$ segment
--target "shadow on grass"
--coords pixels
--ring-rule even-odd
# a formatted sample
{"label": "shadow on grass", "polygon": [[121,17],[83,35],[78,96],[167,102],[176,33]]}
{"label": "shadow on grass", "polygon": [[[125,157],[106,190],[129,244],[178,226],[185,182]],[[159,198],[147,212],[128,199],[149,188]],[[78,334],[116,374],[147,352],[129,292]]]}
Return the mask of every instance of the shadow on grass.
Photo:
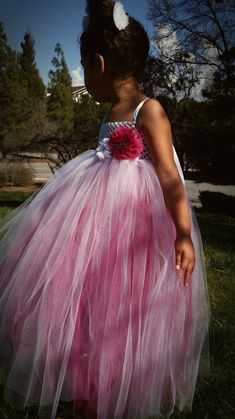
{"label": "shadow on grass", "polygon": [[235,185],[234,178],[232,180],[230,175],[228,178],[227,176],[218,178],[218,174],[214,175],[213,174],[203,173],[197,171],[193,171],[191,172],[189,171],[183,174],[186,180],[191,180],[195,182],[196,183],[210,183],[214,185]]}
{"label": "shadow on grass", "polygon": [[229,252],[235,252],[235,218],[231,216],[219,214],[215,214],[209,213],[201,208],[196,208],[195,211],[198,221],[200,228],[201,233],[204,246],[209,245]]}

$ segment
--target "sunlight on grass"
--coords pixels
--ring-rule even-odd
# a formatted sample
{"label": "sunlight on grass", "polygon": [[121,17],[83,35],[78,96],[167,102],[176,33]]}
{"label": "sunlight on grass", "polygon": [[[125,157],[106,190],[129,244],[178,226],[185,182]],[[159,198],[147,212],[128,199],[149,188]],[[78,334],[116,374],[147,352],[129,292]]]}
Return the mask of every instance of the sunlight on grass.
{"label": "sunlight on grass", "polygon": [[12,208],[5,206],[0,206],[0,219],[7,216],[12,210]]}

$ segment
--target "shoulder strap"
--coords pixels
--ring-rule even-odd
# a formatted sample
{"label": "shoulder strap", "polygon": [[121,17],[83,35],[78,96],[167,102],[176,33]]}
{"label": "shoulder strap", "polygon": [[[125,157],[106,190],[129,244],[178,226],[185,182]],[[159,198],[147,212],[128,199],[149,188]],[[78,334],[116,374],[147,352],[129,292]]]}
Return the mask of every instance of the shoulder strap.
{"label": "shoulder strap", "polygon": [[135,125],[137,120],[138,114],[141,108],[145,102],[146,101],[150,98],[146,98],[142,101],[141,101],[135,110],[133,118],[134,123]]}
{"label": "shoulder strap", "polygon": [[[146,98],[142,101],[141,101],[135,110],[133,116],[133,121],[135,125],[136,123],[137,117],[139,112],[141,108],[145,102],[145,101],[149,99],[150,98]],[[105,122],[107,118],[108,112],[104,115],[102,122],[103,123]]]}

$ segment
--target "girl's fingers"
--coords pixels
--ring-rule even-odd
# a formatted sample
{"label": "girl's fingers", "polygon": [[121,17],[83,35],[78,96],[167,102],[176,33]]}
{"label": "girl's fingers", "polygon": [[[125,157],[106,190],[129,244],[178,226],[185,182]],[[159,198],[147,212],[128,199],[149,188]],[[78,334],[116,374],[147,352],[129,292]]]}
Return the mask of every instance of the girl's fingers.
{"label": "girl's fingers", "polygon": [[190,263],[190,261],[185,271],[184,280],[184,281],[185,286],[188,286],[189,282],[190,279],[193,271],[194,263]]}
{"label": "girl's fingers", "polygon": [[181,261],[181,266],[182,276],[184,279],[185,282],[185,276],[188,266],[189,261],[188,260],[186,257],[183,257]]}
{"label": "girl's fingers", "polygon": [[176,269],[179,270],[180,269],[181,261],[181,255],[182,253],[181,252],[177,252],[176,255]]}
{"label": "girl's fingers", "polygon": [[184,256],[183,256],[181,261],[181,265],[182,277],[184,281],[184,285],[187,286],[189,285],[189,281],[192,274],[193,270],[194,263],[188,258]]}
{"label": "girl's fingers", "polygon": [[191,277],[194,267],[195,258],[194,254],[194,250],[192,245],[190,241],[180,242],[180,241],[175,243],[176,265],[176,269],[178,272],[177,277],[178,281],[183,280],[185,286],[189,286],[189,281]]}

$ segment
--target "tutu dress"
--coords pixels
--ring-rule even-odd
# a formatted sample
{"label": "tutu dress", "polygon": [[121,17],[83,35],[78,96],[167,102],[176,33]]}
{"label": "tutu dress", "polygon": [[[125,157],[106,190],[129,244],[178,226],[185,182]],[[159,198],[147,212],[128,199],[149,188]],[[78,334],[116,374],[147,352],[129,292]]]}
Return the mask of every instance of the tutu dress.
{"label": "tutu dress", "polygon": [[[186,191],[191,220],[191,234],[196,256],[195,267],[188,288],[176,278],[174,241],[177,232],[165,204],[161,187],[152,163],[146,140],[142,134],[144,148],[139,158],[118,160],[108,153],[107,144],[111,133],[118,127],[136,127],[136,117],[145,100],[140,103],[135,112],[133,122],[102,122],[97,149],[88,150],[69,161],[36,193],[0,221],[0,268],[0,369],[4,390],[4,400],[17,408],[39,405],[39,416],[47,411],[47,418],[55,418],[59,401],[73,401],[76,406],[86,399],[90,408],[97,412],[97,419],[126,419],[169,417],[177,405],[181,409],[191,409],[198,373],[208,373],[210,369],[208,336],[210,308],[202,243],[197,221]],[[174,148],[174,158],[184,185],[184,177]]]}

